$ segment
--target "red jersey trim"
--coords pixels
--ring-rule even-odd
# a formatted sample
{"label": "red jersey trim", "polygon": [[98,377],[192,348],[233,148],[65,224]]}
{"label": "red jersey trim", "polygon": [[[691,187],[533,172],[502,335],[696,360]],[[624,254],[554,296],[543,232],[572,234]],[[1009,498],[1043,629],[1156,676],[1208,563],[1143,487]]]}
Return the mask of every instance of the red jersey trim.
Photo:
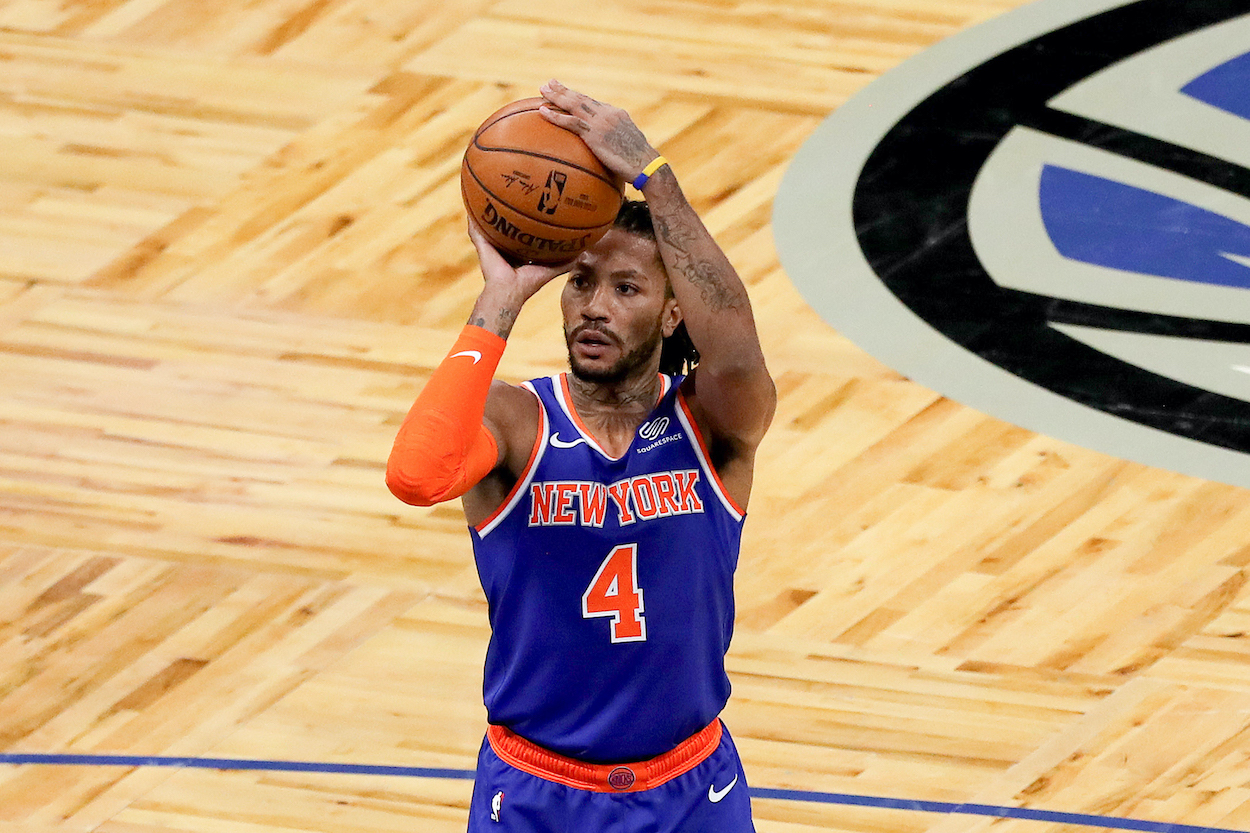
{"label": "red jersey trim", "polygon": [[558,754],[532,743],[502,726],[490,725],[487,734],[488,742],[501,760],[515,768],[543,779],[581,790],[606,793],[637,792],[652,789],[690,771],[714,752],[721,742],[723,729],[721,721],[717,719],[702,730],[667,753],[645,761],[623,764],[590,764]]}
{"label": "red jersey trim", "polygon": [[536,391],[527,382],[520,385],[534,395],[538,403],[539,413],[539,423],[537,436],[529,458],[524,469],[510,493],[496,510],[475,528],[480,537],[486,536],[501,522],[520,500],[533,476],[538,462],[547,446],[549,426],[549,420],[544,406]]}
{"label": "red jersey trim", "polygon": [[711,456],[707,446],[687,403],[683,392],[679,390],[677,394],[678,415],[680,420],[689,431],[693,440],[692,444],[703,467],[708,474],[715,492],[727,510],[740,522],[747,512],[737,504],[729,494],[711,462]]}

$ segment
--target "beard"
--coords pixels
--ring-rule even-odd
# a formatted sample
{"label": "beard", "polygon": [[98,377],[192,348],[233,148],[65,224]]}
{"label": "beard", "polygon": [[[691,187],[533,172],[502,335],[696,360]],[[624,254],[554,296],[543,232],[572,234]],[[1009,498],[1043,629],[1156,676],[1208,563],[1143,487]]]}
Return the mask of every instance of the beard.
{"label": "beard", "polygon": [[600,384],[613,384],[621,382],[636,374],[639,370],[647,368],[662,343],[663,337],[662,322],[657,320],[654,329],[643,342],[633,349],[626,352],[612,364],[605,368],[591,368],[579,363],[572,350],[573,341],[581,330],[576,330],[572,333],[565,332],[566,343],[569,348],[569,365],[573,376],[581,381]]}

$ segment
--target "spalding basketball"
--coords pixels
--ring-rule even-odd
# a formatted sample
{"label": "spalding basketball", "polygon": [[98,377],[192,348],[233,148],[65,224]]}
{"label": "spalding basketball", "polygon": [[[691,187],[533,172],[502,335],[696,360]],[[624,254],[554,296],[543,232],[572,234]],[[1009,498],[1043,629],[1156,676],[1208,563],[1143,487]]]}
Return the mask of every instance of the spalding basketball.
{"label": "spalding basketball", "polygon": [[609,230],[623,199],[623,185],[616,176],[604,167],[578,136],[547,121],[538,110],[545,100],[533,98],[511,103],[490,116],[476,131],[463,159],[461,173],[462,196],[470,216],[495,246],[519,262],[550,264],[571,260]]}

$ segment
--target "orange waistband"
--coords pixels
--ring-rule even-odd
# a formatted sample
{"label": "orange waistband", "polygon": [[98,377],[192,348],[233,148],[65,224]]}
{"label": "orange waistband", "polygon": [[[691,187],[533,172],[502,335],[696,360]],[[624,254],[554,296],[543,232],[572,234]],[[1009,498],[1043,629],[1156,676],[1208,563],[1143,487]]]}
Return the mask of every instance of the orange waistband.
{"label": "orange waistband", "polygon": [[541,778],[578,789],[597,792],[634,792],[652,789],[689,771],[708,757],[720,744],[723,724],[717,719],[669,752],[655,758],[634,763],[616,765],[590,764],[560,755],[530,742],[501,726],[491,725],[487,732],[488,741],[499,758],[513,767]]}

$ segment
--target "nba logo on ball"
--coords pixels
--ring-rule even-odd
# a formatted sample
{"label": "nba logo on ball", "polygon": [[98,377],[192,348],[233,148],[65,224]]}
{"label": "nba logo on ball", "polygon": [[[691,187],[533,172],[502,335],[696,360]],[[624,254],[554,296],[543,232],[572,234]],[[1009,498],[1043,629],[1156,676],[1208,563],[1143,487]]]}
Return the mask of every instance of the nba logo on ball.
{"label": "nba logo on ball", "polygon": [[810,304],[840,331],[886,363],[942,394],[1026,428],[1131,460],[1250,487],[1250,0],[1039,0],[939,44],[880,79],[830,117],[805,145],[787,172],[775,206],[774,226],[783,265]]}
{"label": "nba logo on ball", "polygon": [[532,98],[510,103],[487,118],[475,132],[463,157],[460,180],[463,200],[470,216],[494,246],[519,262],[554,264],[571,260],[604,235],[613,222],[623,200],[623,185],[597,158],[579,137],[547,121],[540,111],[543,99]]}
{"label": "nba logo on ball", "polygon": [[537,207],[537,211],[548,216],[554,215],[559,206],[568,178],[567,172],[553,170],[549,173],[544,190]]}

